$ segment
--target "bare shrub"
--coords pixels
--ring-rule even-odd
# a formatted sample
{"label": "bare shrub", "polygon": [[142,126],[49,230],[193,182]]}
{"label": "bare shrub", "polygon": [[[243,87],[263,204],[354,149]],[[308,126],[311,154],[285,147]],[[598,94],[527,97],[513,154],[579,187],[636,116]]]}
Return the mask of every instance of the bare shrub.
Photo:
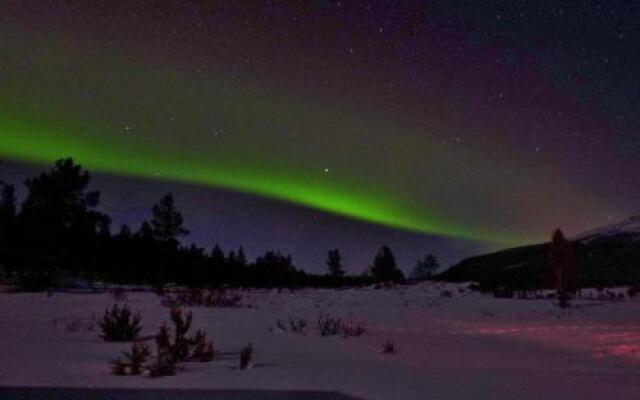
{"label": "bare shrub", "polygon": [[197,330],[193,337],[189,341],[190,350],[189,359],[190,361],[205,362],[211,362],[214,358],[215,354],[213,346],[212,341],[207,341],[206,335],[204,331]]}
{"label": "bare shrub", "polygon": [[192,289],[184,290],[174,294],[165,293],[162,297],[162,304],[168,307],[182,307],[186,306],[191,307],[232,308],[242,307],[242,297],[234,291],[222,289],[212,289],[206,290],[196,288]]}
{"label": "bare shrub", "polygon": [[201,289],[195,288],[193,289],[189,289],[183,290],[173,293],[166,292],[161,294],[163,306],[172,307],[170,308],[198,306],[203,304],[204,293]]}
{"label": "bare shrub", "polygon": [[306,321],[302,319],[298,319],[296,320],[290,319],[289,322],[290,331],[294,333],[297,333],[304,334],[307,325]]}
{"label": "bare shrub", "polygon": [[242,297],[235,292],[222,289],[215,291],[210,291],[207,298],[205,303],[207,307],[237,308],[242,306]]}
{"label": "bare shrub", "polygon": [[139,375],[142,371],[144,365],[151,354],[147,345],[142,342],[134,342],[130,351],[123,351],[121,357],[112,362],[112,373],[115,375],[125,376],[134,375]]}
{"label": "bare shrub", "polygon": [[351,321],[345,322],[339,318],[334,318],[328,315],[319,315],[317,323],[317,328],[320,332],[321,336],[329,336],[340,335],[346,338],[349,337],[357,337],[363,335],[366,331],[365,325],[359,322]]}
{"label": "bare shrub", "polygon": [[366,332],[366,328],[363,324],[359,322],[355,322],[351,321],[352,322],[344,323],[342,325],[342,334],[345,338],[348,337],[358,337],[362,335]]}
{"label": "bare shrub", "polygon": [[288,332],[300,334],[304,334],[307,326],[307,322],[303,319],[289,319],[286,323],[280,319],[276,323],[277,328],[284,332]]}
{"label": "bare shrub", "polygon": [[110,309],[105,310],[102,320],[99,323],[102,331],[101,338],[109,342],[124,342],[136,340],[141,329],[141,317],[140,313],[133,314],[126,305],[121,308],[116,304]]}
{"label": "bare shrub", "polygon": [[396,354],[398,351],[394,342],[388,339],[383,343],[382,349],[382,353],[387,354]]}
{"label": "bare shrub", "polygon": [[321,336],[331,336],[340,334],[342,326],[342,320],[338,318],[333,318],[327,315],[319,315],[317,322],[317,328],[320,332]]}
{"label": "bare shrub", "polygon": [[252,343],[249,343],[249,344],[241,349],[240,356],[240,369],[244,370],[249,368],[252,364],[252,362],[254,355],[254,349]]}

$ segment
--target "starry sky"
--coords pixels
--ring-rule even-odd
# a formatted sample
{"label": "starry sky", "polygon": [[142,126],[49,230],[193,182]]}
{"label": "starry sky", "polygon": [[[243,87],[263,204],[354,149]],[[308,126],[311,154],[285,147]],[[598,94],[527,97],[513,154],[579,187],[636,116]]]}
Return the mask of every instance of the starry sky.
{"label": "starry sky", "polygon": [[92,1],[5,1],[0,5],[0,180],[18,183],[59,158],[70,156],[94,173],[94,187],[103,190],[102,209],[114,217],[114,226],[125,222],[136,228],[149,214],[150,207],[164,192],[173,192],[193,234],[185,240],[211,248],[216,241],[226,248],[244,245],[250,257],[273,247],[292,254],[297,265],[311,271],[322,271],[327,248],[341,248],[349,272],[363,272],[379,245],[389,244],[406,270],[424,253],[435,252],[446,264],[479,252],[545,240],[553,229],[561,226],[569,235],[640,212],[640,10],[640,1],[426,1]]}

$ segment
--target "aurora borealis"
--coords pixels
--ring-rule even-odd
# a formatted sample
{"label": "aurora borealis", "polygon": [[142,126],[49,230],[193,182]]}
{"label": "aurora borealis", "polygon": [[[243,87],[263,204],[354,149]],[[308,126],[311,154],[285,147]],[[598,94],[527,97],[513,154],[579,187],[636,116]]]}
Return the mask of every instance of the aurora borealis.
{"label": "aurora borealis", "polygon": [[[264,238],[272,231],[304,231],[297,240],[326,242],[329,235],[348,253],[348,242],[362,240],[357,261],[372,253],[380,240],[393,241],[406,230],[414,253],[427,252],[430,243],[461,239],[494,248],[543,240],[557,225],[572,233],[638,212],[638,156],[638,62],[638,31],[630,23],[636,10],[632,2],[597,7],[589,1],[565,7],[557,0],[534,4],[493,1],[480,10],[469,2],[411,1],[388,2],[286,1],[224,2],[185,1],[75,2],[47,1],[43,2],[7,2],[0,6],[0,156],[10,164],[0,164],[0,179],[6,180],[68,155],[102,176],[104,197],[119,198],[118,189],[132,180],[145,187],[196,185],[219,202],[212,216],[209,201],[176,194],[197,227],[199,241],[238,243]],[[133,207],[116,200],[104,204],[129,224],[140,224],[140,212],[121,211]],[[234,203],[234,191],[256,197],[242,224],[232,227],[231,219],[243,214],[246,203]],[[295,217],[251,219],[257,209],[274,210]],[[151,194],[125,200],[137,210],[149,206]],[[272,238],[265,246],[283,248],[295,252],[298,245]],[[353,234],[379,225],[387,227],[373,238]],[[198,226],[198,218],[206,218],[210,227]],[[243,228],[254,224],[261,233]],[[310,257],[303,263],[323,263]],[[343,229],[353,222],[359,229]]]}

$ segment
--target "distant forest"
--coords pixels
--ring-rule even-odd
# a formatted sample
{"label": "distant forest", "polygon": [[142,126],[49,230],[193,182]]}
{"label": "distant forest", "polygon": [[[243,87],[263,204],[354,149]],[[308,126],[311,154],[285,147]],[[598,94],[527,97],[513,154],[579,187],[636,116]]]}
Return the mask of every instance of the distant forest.
{"label": "distant forest", "polygon": [[[327,274],[310,274],[296,268],[291,257],[276,251],[269,251],[252,262],[248,260],[242,247],[225,251],[216,244],[210,251],[195,245],[182,245],[180,240],[189,233],[171,194],[167,194],[151,207],[149,220],[142,223],[140,229],[134,232],[128,225],[122,225],[114,234],[109,216],[97,210],[100,200],[100,191],[89,190],[90,174],[69,158],[58,160],[50,170],[25,181],[27,193],[23,202],[18,207],[14,185],[0,182],[0,274],[24,290],[40,290],[69,283],[81,279],[163,286],[169,283],[194,287],[240,286],[245,287],[331,287],[369,284],[377,282],[396,282],[404,280],[404,274],[397,268],[394,256],[390,248],[384,245],[374,257],[371,267],[361,275],[353,276],[345,274],[338,249],[330,249],[327,254]],[[417,278],[428,278],[438,266],[435,257],[428,255],[416,265],[413,275]]]}

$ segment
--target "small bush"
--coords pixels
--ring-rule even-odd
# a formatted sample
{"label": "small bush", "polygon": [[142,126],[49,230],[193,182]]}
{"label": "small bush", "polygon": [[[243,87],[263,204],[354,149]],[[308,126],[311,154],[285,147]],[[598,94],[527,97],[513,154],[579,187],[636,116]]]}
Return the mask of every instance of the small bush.
{"label": "small bush", "polygon": [[151,353],[147,345],[142,342],[134,342],[130,351],[122,351],[123,357],[119,358],[112,362],[112,373],[115,375],[125,376],[132,375],[139,375],[142,371],[143,366],[147,361]]}
{"label": "small bush", "polygon": [[349,337],[357,337],[363,335],[366,331],[366,327],[361,323],[351,321],[346,323],[340,318],[333,318],[328,315],[319,315],[317,323],[317,328],[320,332],[321,336],[329,336],[340,335],[346,338]]}
{"label": "small bush", "polygon": [[302,319],[294,320],[290,319],[292,320],[289,320],[289,327],[291,332],[295,333],[304,334],[307,325],[306,321]]}
{"label": "small bush", "polygon": [[319,315],[317,322],[317,328],[320,332],[321,336],[328,336],[339,335],[341,331],[342,327],[342,320],[338,318],[333,318],[327,315]]}
{"label": "small bush", "polygon": [[203,293],[201,289],[188,289],[190,290],[185,290],[174,293],[168,293],[168,292],[160,294],[162,298],[162,304],[167,307],[175,308],[179,307],[188,306],[200,305],[203,300]]}
{"label": "small bush", "polygon": [[169,294],[162,295],[162,304],[169,307],[182,307],[186,306],[191,307],[232,308],[230,307],[242,307],[242,297],[238,294],[232,291],[228,291],[224,289],[211,289],[206,291],[198,288],[181,291],[173,295]]}
{"label": "small bush", "polygon": [[198,330],[195,334],[193,338],[189,340],[190,352],[189,360],[193,361],[204,362],[209,362],[213,360],[215,355],[212,342],[206,340],[206,334],[202,331]]}
{"label": "small bush", "polygon": [[248,368],[252,365],[252,362],[254,354],[254,349],[252,343],[249,343],[248,345],[243,348],[242,349],[240,353],[240,369],[244,370]]}
{"label": "small bush", "polygon": [[187,361],[189,357],[189,339],[185,336],[190,328],[192,321],[192,312],[190,312],[185,315],[180,308],[173,308],[170,312],[170,318],[174,325],[174,342],[171,349],[175,362]]}
{"label": "small bush", "polygon": [[398,351],[396,347],[394,342],[388,339],[388,340],[383,343],[382,353],[387,354],[396,354]]}
{"label": "small bush", "polygon": [[148,366],[149,376],[153,378],[158,377],[175,375],[176,364],[171,358],[158,356],[154,362]]}
{"label": "small bush", "polygon": [[276,323],[277,328],[278,328],[284,332],[288,332],[300,334],[304,334],[307,326],[307,322],[303,319],[289,319],[287,323],[279,319]]}
{"label": "small bush", "polygon": [[241,307],[242,297],[234,292],[231,292],[221,289],[218,291],[211,291],[206,301],[206,307],[213,307],[234,308]]}
{"label": "small bush", "polygon": [[110,310],[106,309],[103,317],[99,324],[102,331],[101,338],[109,342],[124,342],[136,340],[141,329],[141,317],[140,313],[133,314],[126,305],[121,308],[116,304]]}
{"label": "small bush", "polygon": [[[215,355],[212,342],[208,341],[204,331],[196,331],[193,337],[186,336],[192,324],[192,312],[185,314],[178,308],[172,308],[170,314],[170,318],[173,324],[174,333],[172,338],[169,327],[165,322],[160,326],[159,331],[155,338],[156,348],[156,356],[153,362],[146,366],[150,377],[157,377],[174,375],[177,363],[187,361],[207,362],[212,361]],[[130,352],[123,352],[123,357],[112,362],[112,373],[119,375],[139,375],[144,364],[150,355],[148,347],[140,342],[135,342]]]}
{"label": "small bush", "polygon": [[170,335],[168,326],[163,323],[160,328],[158,333],[155,338],[157,349],[157,353],[158,357],[167,357],[174,358],[173,353]]}
{"label": "small bush", "polygon": [[640,292],[640,286],[631,286],[627,291],[627,295],[629,298],[633,298],[639,294]]}
{"label": "small bush", "polygon": [[214,351],[212,341],[207,341],[206,335],[204,331],[197,331],[192,338],[188,337],[187,334],[192,322],[192,313],[185,314],[179,309],[173,308],[170,315],[174,326],[173,342],[167,324],[162,325],[156,339],[159,356],[170,359],[175,363],[189,361],[208,362],[213,360],[214,356]]}
{"label": "small bush", "polygon": [[159,332],[155,337],[157,353],[154,362],[148,366],[149,374],[150,377],[170,376],[175,374],[175,366],[176,362],[168,326],[164,324],[160,327]]}
{"label": "small bush", "polygon": [[350,322],[352,323],[344,324],[342,326],[342,334],[345,338],[348,337],[358,337],[362,335],[366,332],[366,328],[363,324],[355,322]]}

